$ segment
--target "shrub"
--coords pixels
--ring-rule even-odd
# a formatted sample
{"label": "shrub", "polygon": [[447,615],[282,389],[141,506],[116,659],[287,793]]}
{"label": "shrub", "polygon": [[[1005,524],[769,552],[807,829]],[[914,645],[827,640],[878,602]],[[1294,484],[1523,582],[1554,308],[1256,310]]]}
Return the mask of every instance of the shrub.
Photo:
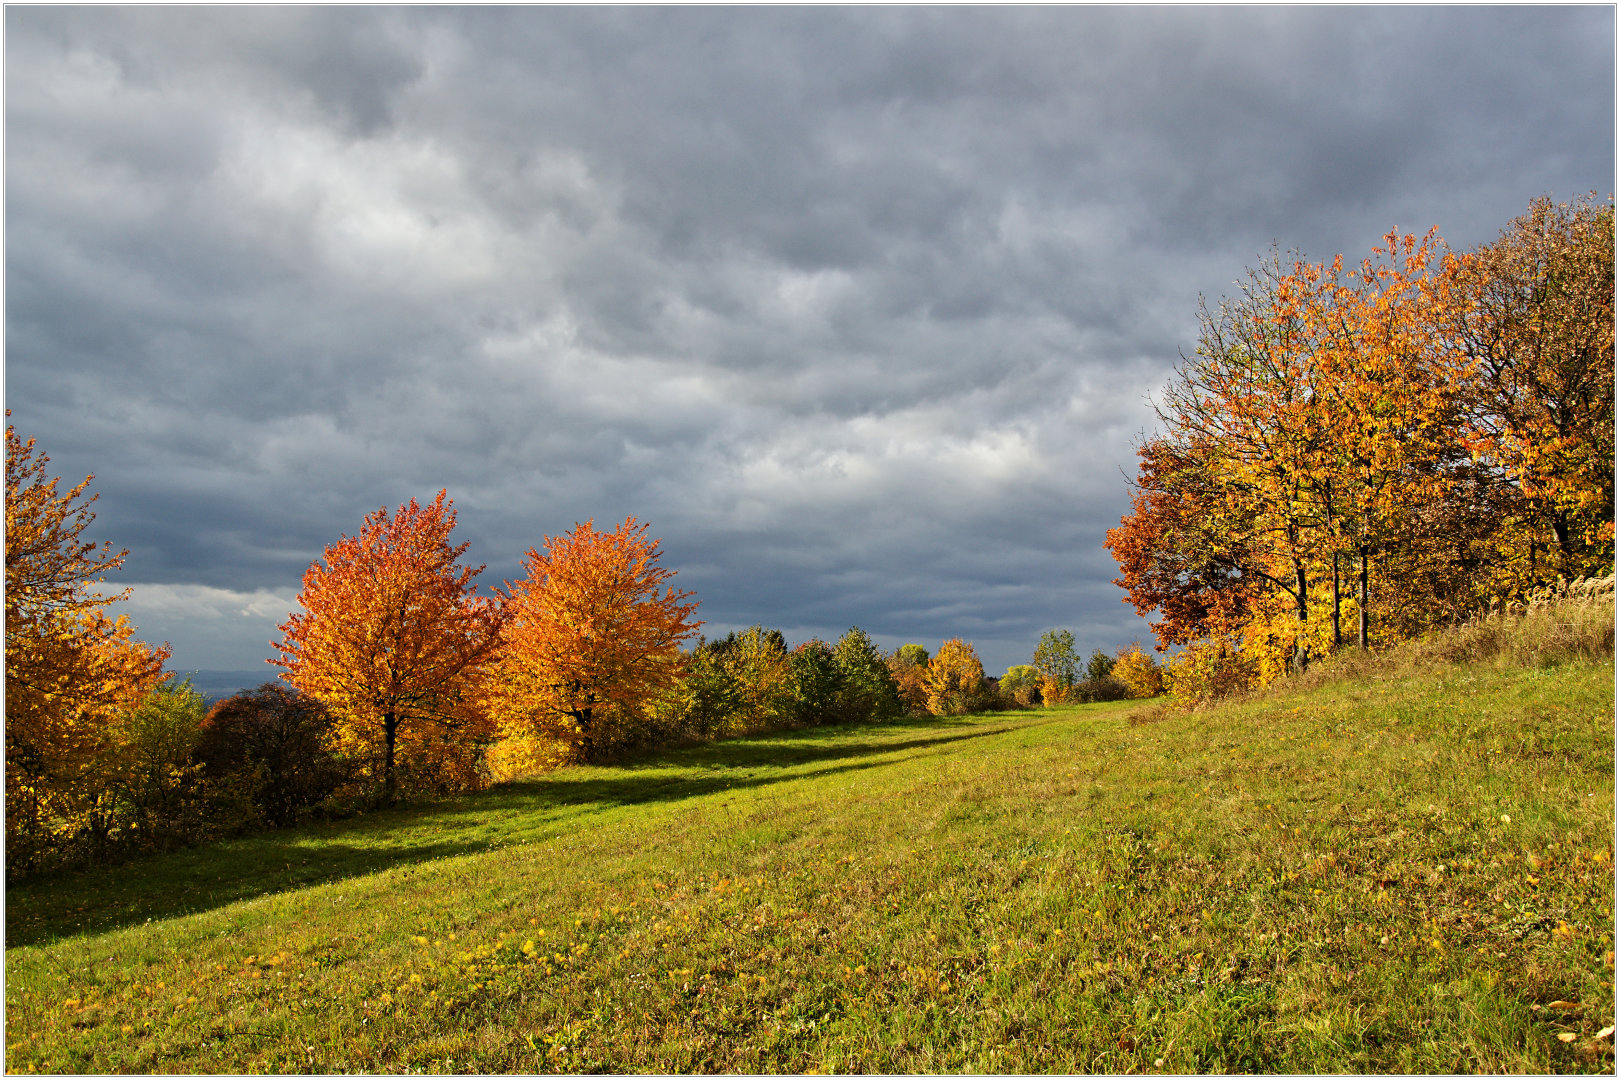
{"label": "shrub", "polygon": [[169,681],[152,690],[140,706],[124,716],[119,725],[118,767],[110,771],[108,788],[117,806],[117,824],[125,833],[126,846],[136,850],[158,850],[203,839],[210,832],[205,795],[194,758],[204,719],[203,700],[187,680]]}
{"label": "shrub", "polygon": [[985,677],[980,680],[979,690],[966,701],[966,711],[971,713],[994,712],[1013,710],[1021,707],[1013,695],[1005,690],[997,678]]}
{"label": "shrub", "polygon": [[688,730],[697,737],[715,737],[743,727],[742,720],[746,714],[747,697],[732,664],[728,663],[730,652],[720,642],[696,648],[688,665],[684,689],[690,703]]}
{"label": "shrub", "polygon": [[101,733],[101,745],[80,768],[70,798],[58,798],[37,828],[8,837],[5,872],[13,878],[38,870],[118,860],[133,854],[163,850],[208,839],[220,830],[220,810],[214,789],[203,779],[193,757],[203,718],[202,700],[188,682],[171,679],[152,688],[134,708],[113,714]]}
{"label": "shrub", "polygon": [[[482,718],[470,716],[472,731],[450,724],[439,730],[422,729],[400,735],[399,747],[408,754],[396,762],[396,788],[399,793],[438,796],[485,789],[491,780],[486,755],[499,737],[482,723]],[[619,710],[610,710],[607,717],[609,726],[597,745],[606,754],[644,742],[641,714],[633,714],[618,724]],[[385,788],[375,793],[385,804],[388,800]]]}
{"label": "shrub", "polygon": [[1032,665],[1013,665],[999,681],[999,688],[1002,693],[1010,697],[1017,705],[1027,707],[1037,704],[1042,700],[1039,684],[1039,674]]}
{"label": "shrub", "polygon": [[1167,673],[1170,690],[1177,700],[1186,704],[1205,702],[1247,690],[1259,684],[1259,677],[1254,659],[1249,654],[1232,648],[1226,641],[1206,639],[1187,646],[1171,660]]}
{"label": "shrub", "polygon": [[1128,687],[1112,674],[1098,679],[1085,679],[1070,689],[1070,700],[1076,703],[1085,703],[1108,702],[1124,700],[1130,696]]}
{"label": "shrub", "polygon": [[756,625],[736,634],[729,635],[720,651],[725,665],[735,682],[741,698],[740,705],[727,734],[736,734],[775,729],[790,721],[793,713],[793,692],[789,660],[784,636],[781,631]]}
{"label": "shrub", "polygon": [[756,626],[711,641],[700,638],[695,648],[681,658],[682,675],[650,705],[649,736],[656,742],[700,740],[773,729],[798,720],[792,664],[781,632]]}
{"label": "shrub", "polygon": [[671,740],[714,738],[740,728],[746,702],[742,689],[728,662],[736,638],[734,634],[727,639],[714,642],[699,641],[698,646],[686,657],[683,676],[672,690],[654,703],[654,713],[664,718],[664,729]]}
{"label": "shrub", "polygon": [[[289,825],[337,791],[354,773],[326,747],[334,723],[330,713],[320,701],[281,683],[268,682],[255,689],[217,702],[205,717],[195,755],[211,778],[240,785],[264,820],[273,825]],[[422,777],[408,777],[421,787]]]}
{"label": "shrub", "polygon": [[1141,649],[1140,643],[1134,643],[1121,651],[1119,658],[1113,667],[1112,674],[1127,688],[1127,696],[1131,698],[1148,698],[1156,696],[1164,691],[1163,672],[1155,661]]}
{"label": "shrub", "polygon": [[535,731],[518,731],[507,735],[491,746],[485,758],[491,782],[500,783],[546,771],[566,763],[572,752],[572,746]]}

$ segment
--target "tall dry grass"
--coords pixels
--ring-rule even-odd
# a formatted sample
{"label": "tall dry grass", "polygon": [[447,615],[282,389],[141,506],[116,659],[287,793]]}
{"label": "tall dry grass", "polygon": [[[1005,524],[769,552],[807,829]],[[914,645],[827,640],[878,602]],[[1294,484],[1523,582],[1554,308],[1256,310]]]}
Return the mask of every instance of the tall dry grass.
{"label": "tall dry grass", "polygon": [[1305,674],[1279,681],[1274,688],[1290,690],[1319,686],[1344,679],[1395,677],[1448,665],[1473,664],[1510,668],[1544,668],[1570,661],[1600,661],[1613,658],[1616,608],[1615,574],[1602,577],[1581,578],[1533,590],[1523,601],[1512,602],[1503,610],[1480,615],[1465,622],[1385,650],[1364,652],[1350,647],[1312,666]]}
{"label": "tall dry grass", "polygon": [[1581,578],[1532,591],[1523,603],[1511,603],[1505,612],[1480,617],[1417,645],[1417,652],[1431,651],[1436,659],[1451,663],[1492,662],[1507,666],[1544,667],[1570,660],[1600,660],[1614,656],[1615,600],[1615,574],[1597,578]]}

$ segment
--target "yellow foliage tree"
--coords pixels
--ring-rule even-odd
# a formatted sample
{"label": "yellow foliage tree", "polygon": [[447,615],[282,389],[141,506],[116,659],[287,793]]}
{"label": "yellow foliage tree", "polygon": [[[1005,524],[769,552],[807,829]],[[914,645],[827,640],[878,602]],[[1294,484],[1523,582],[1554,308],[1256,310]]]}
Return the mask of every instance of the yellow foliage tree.
{"label": "yellow foliage tree", "polygon": [[968,711],[979,694],[984,675],[982,664],[971,644],[956,638],[945,641],[925,669],[923,680],[928,710],[935,715],[952,715]]}
{"label": "yellow foliage tree", "polygon": [[1151,656],[1144,652],[1139,644],[1133,644],[1122,651],[1112,670],[1111,674],[1126,686],[1128,696],[1134,699],[1151,698],[1165,691],[1163,671]]}
{"label": "yellow foliage tree", "polygon": [[6,431],[5,745],[8,858],[17,869],[50,828],[77,828],[77,817],[105,785],[97,778],[117,740],[116,720],[123,712],[134,709],[159,682],[170,650],[137,642],[126,617],[108,618],[102,607],[127,597],[127,592],[105,596],[96,589],[106,571],[120,567],[127,553],[81,539],[94,517],[86,491],[92,476],[63,494],[46,469],[49,457],[34,454],[34,439],[22,440],[10,424]]}

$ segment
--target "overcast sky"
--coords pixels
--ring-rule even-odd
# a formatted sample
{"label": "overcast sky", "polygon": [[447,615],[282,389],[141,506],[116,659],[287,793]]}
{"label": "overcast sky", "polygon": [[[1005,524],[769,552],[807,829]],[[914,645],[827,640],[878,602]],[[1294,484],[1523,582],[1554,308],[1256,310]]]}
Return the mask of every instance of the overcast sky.
{"label": "overcast sky", "polygon": [[1439,231],[1457,249],[1489,240],[1534,197],[1614,189],[1614,8],[494,8],[44,8],[6,7],[6,407],[68,479],[96,473],[96,535],[131,551],[113,586],[130,585],[141,637],[173,643],[175,669],[259,667],[312,559],[371,511],[448,488],[484,583],[518,576],[522,551],[583,521],[648,520],[713,635],[760,621],[800,640],[862,626],[882,645],[970,638],[993,674],[1027,659],[1041,630],[1068,626],[1086,652],[1151,636],[1122,598],[1102,537],[1127,509],[1134,440],[1153,425],[1148,399],[1195,340],[1198,295],[1218,298],[1274,241],[1317,258],[1364,254],[1390,228]]}

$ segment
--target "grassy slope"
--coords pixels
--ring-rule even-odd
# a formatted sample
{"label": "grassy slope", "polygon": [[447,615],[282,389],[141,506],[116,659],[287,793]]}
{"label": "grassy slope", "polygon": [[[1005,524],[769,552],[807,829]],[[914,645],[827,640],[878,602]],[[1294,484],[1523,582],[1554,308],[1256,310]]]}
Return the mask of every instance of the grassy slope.
{"label": "grassy slope", "polygon": [[1613,1069],[1608,1043],[1592,1038],[1613,1013],[1613,665],[1575,662],[1543,671],[1462,668],[1303,690],[1203,713],[1158,716],[1116,705],[760,737],[683,750],[631,767],[570,769],[450,804],[403,810],[12,888],[7,895],[6,1065],[10,1070],[135,1071],[1037,1071],[1530,1072]]}

